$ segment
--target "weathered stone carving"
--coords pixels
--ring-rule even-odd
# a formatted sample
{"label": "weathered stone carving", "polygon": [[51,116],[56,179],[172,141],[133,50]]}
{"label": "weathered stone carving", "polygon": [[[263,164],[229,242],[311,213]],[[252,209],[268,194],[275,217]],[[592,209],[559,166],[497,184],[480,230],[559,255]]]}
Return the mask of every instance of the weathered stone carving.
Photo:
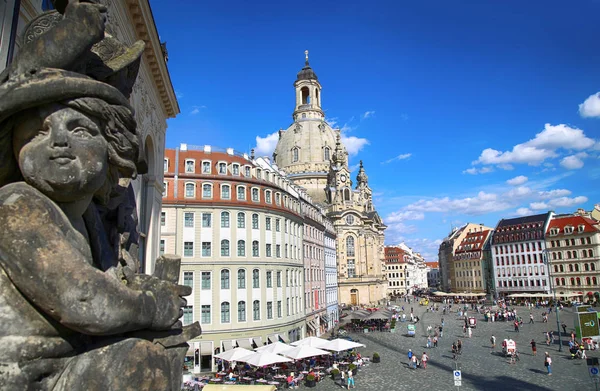
{"label": "weathered stone carving", "polygon": [[183,328],[178,320],[191,289],[177,284],[180,260],[175,255],[158,258],[154,277],[138,273],[135,205],[130,180],[147,169],[139,155],[140,142],[133,111],[128,102],[137,73],[144,42],[126,47],[105,32],[106,8],[98,4],[62,0],[55,3],[57,10],[34,21],[18,56],[0,78],[0,390],[179,390],[184,356],[188,348],[186,341],[200,334],[198,322]]}

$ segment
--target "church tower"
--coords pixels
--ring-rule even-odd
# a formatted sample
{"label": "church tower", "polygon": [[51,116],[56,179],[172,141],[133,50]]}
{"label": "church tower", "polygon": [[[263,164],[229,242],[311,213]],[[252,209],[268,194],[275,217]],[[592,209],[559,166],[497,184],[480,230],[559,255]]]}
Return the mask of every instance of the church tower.
{"label": "church tower", "polygon": [[[328,174],[333,153],[336,146],[336,140],[340,135],[340,130],[332,128],[325,120],[325,116],[322,108],[321,93],[322,87],[316,74],[309,64],[308,51],[305,51],[305,65],[298,73],[294,83],[295,95],[295,107],[292,115],[293,123],[285,130],[279,130],[279,139],[273,155],[274,162],[283,170],[294,183],[305,188],[315,202],[322,205],[326,203]],[[343,154],[347,155],[345,147],[339,144]]]}

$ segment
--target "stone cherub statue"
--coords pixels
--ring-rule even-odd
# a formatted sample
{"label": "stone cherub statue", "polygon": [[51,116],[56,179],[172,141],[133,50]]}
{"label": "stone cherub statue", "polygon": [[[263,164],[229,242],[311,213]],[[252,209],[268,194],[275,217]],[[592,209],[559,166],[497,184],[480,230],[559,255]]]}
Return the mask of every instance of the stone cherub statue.
{"label": "stone cherub statue", "polygon": [[183,328],[178,320],[191,289],[178,285],[179,259],[173,256],[159,257],[154,276],[139,274],[135,254],[137,237],[130,180],[146,169],[139,156],[139,136],[128,100],[144,46],[142,42],[126,47],[104,32],[106,8],[97,4],[75,0],[55,2],[57,10],[43,14],[26,28],[22,47],[14,62],[0,77],[0,390],[180,390],[184,355],[188,348],[186,341],[200,334],[198,323]]}

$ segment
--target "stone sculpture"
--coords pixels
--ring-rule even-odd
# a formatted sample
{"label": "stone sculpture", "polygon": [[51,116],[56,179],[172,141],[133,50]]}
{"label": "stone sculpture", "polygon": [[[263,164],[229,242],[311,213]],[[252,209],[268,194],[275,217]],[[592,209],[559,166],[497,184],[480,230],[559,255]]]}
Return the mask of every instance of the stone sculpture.
{"label": "stone sculpture", "polygon": [[42,14],[25,29],[23,45],[13,63],[0,76],[0,390],[180,390],[184,355],[188,348],[186,341],[201,334],[198,322],[184,328],[178,320],[191,289],[177,284],[180,260],[175,255],[158,258],[154,275],[139,274],[137,260],[137,239],[135,209],[130,180],[147,169],[139,156],[139,139],[132,109],[128,102],[144,46],[141,40],[128,48],[105,33],[106,8],[98,4],[74,0],[54,2],[57,10]]}

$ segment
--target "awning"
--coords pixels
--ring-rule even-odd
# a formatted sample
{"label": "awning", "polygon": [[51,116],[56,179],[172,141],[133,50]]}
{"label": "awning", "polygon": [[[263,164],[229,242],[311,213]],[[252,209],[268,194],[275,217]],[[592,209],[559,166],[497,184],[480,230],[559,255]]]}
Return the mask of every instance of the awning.
{"label": "awning", "polygon": [[289,344],[289,338],[283,334],[279,334],[279,338],[281,342],[288,344]]}
{"label": "awning", "polygon": [[278,334],[271,334],[273,335],[269,335],[267,338],[269,342],[269,343],[273,343],[278,342]]}
{"label": "awning", "polygon": [[320,320],[321,324],[323,324],[327,325],[328,323],[328,317],[327,319],[326,315],[322,315],[324,316],[320,316]]}
{"label": "awning", "polygon": [[264,346],[263,345],[262,337],[254,337],[253,340],[254,344],[258,347]]}
{"label": "awning", "polygon": [[222,340],[223,350],[223,351],[227,351],[233,349],[233,341],[231,340],[224,340],[223,342]]}
{"label": "awning", "polygon": [[330,319],[328,315],[327,314],[323,314],[325,315],[322,315],[322,319],[326,321],[324,322],[329,322]]}
{"label": "awning", "polygon": [[203,355],[211,355],[213,354],[213,350],[212,343],[208,342],[201,342],[200,345],[200,354]]}
{"label": "awning", "polygon": [[236,340],[238,346],[249,350],[253,350],[253,348],[250,342],[250,339],[248,338],[243,338],[245,339],[240,339]]}

